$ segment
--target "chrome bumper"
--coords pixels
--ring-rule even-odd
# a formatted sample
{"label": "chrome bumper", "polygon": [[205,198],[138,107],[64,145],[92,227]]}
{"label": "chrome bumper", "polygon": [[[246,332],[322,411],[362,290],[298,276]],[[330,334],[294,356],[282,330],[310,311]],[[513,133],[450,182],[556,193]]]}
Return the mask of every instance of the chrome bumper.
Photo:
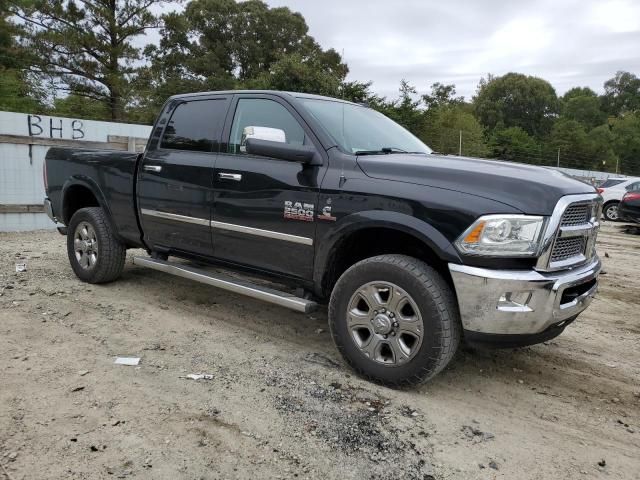
{"label": "chrome bumper", "polygon": [[51,202],[48,198],[44,198],[44,210],[48,217],[55,223],[57,223],[57,219],[54,215]]}
{"label": "chrome bumper", "polygon": [[568,270],[553,272],[495,270],[448,264],[455,286],[463,328],[467,331],[490,334],[536,334],[577,315],[588,307],[597,290],[597,277],[601,268],[600,259],[596,255],[588,265]]}

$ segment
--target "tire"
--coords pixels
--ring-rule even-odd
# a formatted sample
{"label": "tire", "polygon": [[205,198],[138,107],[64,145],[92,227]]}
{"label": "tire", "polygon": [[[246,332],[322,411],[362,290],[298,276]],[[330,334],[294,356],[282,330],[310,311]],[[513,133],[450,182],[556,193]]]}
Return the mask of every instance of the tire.
{"label": "tire", "polygon": [[330,330],[335,344],[345,360],[356,372],[367,379],[392,387],[412,386],[427,381],[444,369],[456,353],[461,337],[461,326],[456,299],[451,288],[438,272],[422,261],[405,255],[388,254],[365,259],[353,265],[339,279],[332,292],[328,309]]}
{"label": "tire", "polygon": [[606,220],[614,222],[619,221],[619,216],[617,211],[619,202],[613,201],[606,204],[603,209],[603,214]]}
{"label": "tire", "polygon": [[68,225],[67,242],[68,257],[72,268],[77,277],[81,280],[88,283],[104,283],[113,281],[121,275],[125,262],[126,248],[115,236],[106,215],[100,207],[80,208],[72,217]]}

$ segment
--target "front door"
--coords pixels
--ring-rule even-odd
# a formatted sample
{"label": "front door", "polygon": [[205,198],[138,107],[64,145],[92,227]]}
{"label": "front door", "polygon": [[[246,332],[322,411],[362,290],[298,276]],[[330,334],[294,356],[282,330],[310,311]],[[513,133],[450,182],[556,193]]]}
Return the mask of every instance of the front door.
{"label": "front door", "polygon": [[208,256],[212,255],[210,223],[213,203],[212,172],[226,114],[231,100],[231,96],[212,96],[207,98],[182,99],[167,106],[159,123],[160,128],[163,121],[166,125],[159,138],[152,138],[142,164],[137,186],[138,199],[145,242],[151,249],[163,252],[172,251],[183,251]]}
{"label": "front door", "polygon": [[233,116],[225,129],[225,137],[228,141],[217,157],[214,172],[214,209],[212,226],[215,257],[225,261],[305,279],[312,278],[316,219],[318,207],[317,203],[321,179],[327,165],[313,166],[295,162],[247,154],[241,142],[246,127],[266,127],[283,130],[286,143],[294,144],[319,145],[293,108],[279,97],[262,94],[238,94],[232,105]]}

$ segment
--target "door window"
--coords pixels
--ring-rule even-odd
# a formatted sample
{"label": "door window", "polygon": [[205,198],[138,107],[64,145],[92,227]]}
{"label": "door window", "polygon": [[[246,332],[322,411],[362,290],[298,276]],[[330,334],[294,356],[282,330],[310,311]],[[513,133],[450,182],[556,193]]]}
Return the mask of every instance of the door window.
{"label": "door window", "polygon": [[182,103],[176,107],[166,127],[160,144],[161,148],[209,152],[216,151],[226,111],[226,98],[192,101]]}
{"label": "door window", "polygon": [[267,127],[277,129],[284,131],[286,143],[301,145],[305,143],[305,136],[304,131],[292,114],[283,106],[275,101],[267,99],[250,99],[246,98],[239,100],[237,106],[231,130],[229,145],[228,149],[229,153],[243,153],[241,149],[242,137],[244,129],[249,126],[258,127]]}

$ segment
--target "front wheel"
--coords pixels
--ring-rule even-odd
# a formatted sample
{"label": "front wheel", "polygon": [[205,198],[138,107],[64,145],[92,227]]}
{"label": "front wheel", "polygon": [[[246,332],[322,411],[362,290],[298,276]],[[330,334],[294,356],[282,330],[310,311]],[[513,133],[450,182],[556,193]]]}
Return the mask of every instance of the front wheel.
{"label": "front wheel", "polygon": [[619,217],[618,210],[619,203],[617,202],[611,202],[607,204],[606,204],[603,211],[604,216],[606,220],[611,221],[618,221]]}
{"label": "front wheel", "polygon": [[364,377],[389,386],[415,385],[431,378],[444,369],[453,357],[460,342],[460,323],[457,305],[451,288],[437,271],[418,259],[402,255],[382,255],[363,260],[350,267],[339,279],[332,292],[329,307],[329,322],[334,342],[348,364]]}
{"label": "front wheel", "polygon": [[112,281],[119,277],[124,267],[126,252],[126,248],[115,236],[106,215],[100,207],[80,208],[72,217],[67,229],[67,247],[69,260],[72,268],[77,277],[88,283],[104,283]]}

